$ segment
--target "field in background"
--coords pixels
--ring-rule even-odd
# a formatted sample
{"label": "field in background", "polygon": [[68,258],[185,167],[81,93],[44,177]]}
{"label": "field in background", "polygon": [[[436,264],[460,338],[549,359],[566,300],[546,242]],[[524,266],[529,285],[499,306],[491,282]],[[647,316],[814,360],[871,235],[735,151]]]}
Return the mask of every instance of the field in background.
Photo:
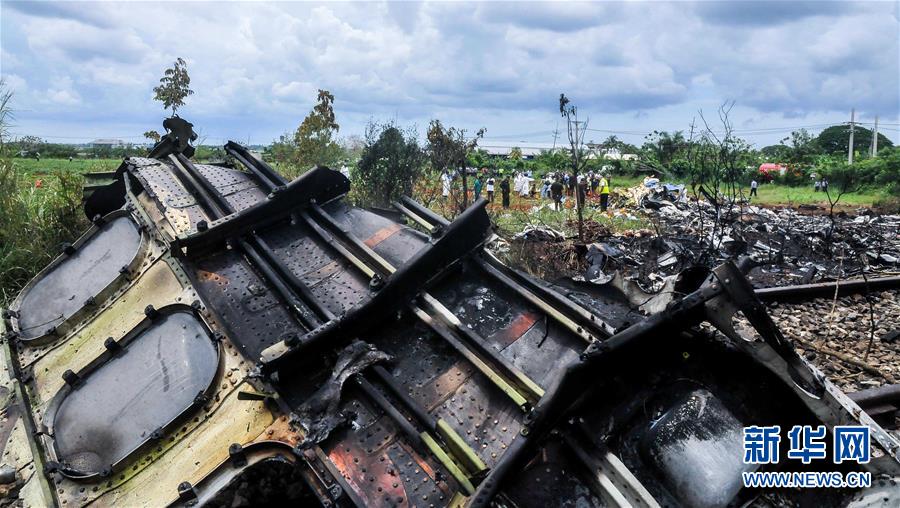
{"label": "field in background", "polygon": [[67,159],[41,159],[41,160],[22,158],[14,158],[10,160],[17,172],[22,175],[36,175],[38,176],[56,171],[69,171],[79,173],[113,171],[121,164],[122,159],[74,159],[70,161]]}
{"label": "field in background", "polygon": [[[783,205],[814,204],[829,207],[828,198],[825,192],[816,192],[812,186],[796,187],[768,184],[759,186],[758,199],[754,198],[753,202],[762,204]],[[871,189],[864,189],[858,192],[844,194],[839,201],[839,205],[858,207],[869,207],[878,202],[889,198],[888,194],[882,191]],[[833,187],[829,190],[833,200],[837,197],[837,190]],[[745,192],[749,192],[749,188]]]}

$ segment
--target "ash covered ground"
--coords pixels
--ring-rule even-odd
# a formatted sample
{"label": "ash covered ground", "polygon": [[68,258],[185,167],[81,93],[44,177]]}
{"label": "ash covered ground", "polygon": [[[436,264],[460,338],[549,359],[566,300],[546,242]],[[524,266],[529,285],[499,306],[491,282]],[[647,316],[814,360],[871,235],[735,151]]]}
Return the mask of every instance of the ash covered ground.
{"label": "ash covered ground", "polygon": [[786,337],[790,338],[803,356],[821,370],[845,392],[854,392],[878,386],[900,382],[900,338],[896,334],[900,324],[900,290],[878,292],[868,295],[855,294],[835,299],[820,298],[800,303],[783,303],[773,302],[768,305],[770,314]]}

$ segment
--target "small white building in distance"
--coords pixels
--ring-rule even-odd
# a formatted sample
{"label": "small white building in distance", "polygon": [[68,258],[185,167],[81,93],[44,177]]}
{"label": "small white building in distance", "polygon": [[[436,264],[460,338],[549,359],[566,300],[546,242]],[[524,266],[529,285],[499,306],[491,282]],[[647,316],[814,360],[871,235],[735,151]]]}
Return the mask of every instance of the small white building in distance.
{"label": "small white building in distance", "polygon": [[565,148],[565,146],[558,144],[554,147],[554,143],[547,143],[528,141],[524,141],[514,142],[489,140],[491,141],[480,141],[477,146],[478,149],[483,150],[490,156],[499,157],[508,157],[514,148],[518,148],[521,152],[522,158],[528,160],[532,159],[541,153],[541,152]]}
{"label": "small white building in distance", "polygon": [[94,139],[90,144],[92,148],[119,148],[124,146],[125,144],[122,140],[118,139]]}

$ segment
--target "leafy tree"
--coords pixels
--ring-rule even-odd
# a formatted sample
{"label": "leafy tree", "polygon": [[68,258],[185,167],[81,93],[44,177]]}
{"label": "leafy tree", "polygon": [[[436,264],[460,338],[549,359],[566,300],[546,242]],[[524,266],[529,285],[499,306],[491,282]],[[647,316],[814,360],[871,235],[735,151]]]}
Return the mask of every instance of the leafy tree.
{"label": "leafy tree", "polygon": [[521,148],[517,147],[512,147],[507,158],[513,161],[519,161],[523,159],[523,156]]}
{"label": "leafy tree", "polygon": [[535,157],[534,161],[537,171],[542,175],[564,171],[570,163],[569,154],[563,150],[558,149],[554,150],[543,150]]}
{"label": "leafy tree", "polygon": [[771,162],[777,162],[786,161],[789,156],[790,148],[781,143],[776,145],[770,145],[760,149],[760,155],[763,157],[764,161]]}
{"label": "leafy tree", "polygon": [[143,133],[143,137],[153,141],[154,143],[158,143],[161,139],[161,135],[155,130],[150,130]]}
{"label": "leafy tree", "polygon": [[661,168],[669,168],[679,153],[687,148],[687,143],[682,131],[677,131],[671,134],[666,131],[657,131],[655,130],[645,137],[645,142],[642,147],[645,157],[650,164],[659,166]]}
{"label": "leafy tree", "polygon": [[336,122],[333,106],[334,97],[329,91],[320,89],[318,92],[317,103],[300,125],[294,135],[295,155],[295,161],[301,172],[316,166],[335,166],[342,157],[343,151],[335,140],[335,136],[340,127]]}
{"label": "leafy tree", "polygon": [[268,149],[269,155],[273,160],[279,164],[287,164],[293,161],[296,157],[296,146],[293,137],[288,133],[281,135],[278,140],[274,141]]}
{"label": "leafy tree", "polygon": [[175,116],[178,108],[184,106],[184,99],[195,93],[190,88],[190,78],[187,70],[185,61],[179,57],[174,63],[173,67],[169,68],[164,71],[164,76],[159,80],[160,84],[152,89],[155,93],[154,99],[163,103],[164,109],[172,108],[172,115]]}
{"label": "leafy tree", "polygon": [[462,178],[462,192],[457,194],[457,203],[460,213],[468,206],[466,165],[468,154],[477,147],[478,140],[484,136],[485,128],[479,129],[471,139],[466,139],[466,130],[453,127],[445,128],[439,120],[435,119],[430,122],[427,134],[428,144],[427,152],[432,166],[437,171],[453,173],[458,171]]}
{"label": "leafy tree", "polygon": [[[855,161],[852,167],[855,174],[861,185],[868,186],[877,186],[884,189],[891,194],[900,196],[900,147],[895,146],[879,150],[877,156]],[[845,160],[842,154],[834,157]]]}
{"label": "leafy tree", "polygon": [[[824,153],[831,154],[837,154],[842,153],[846,155],[848,150],[850,127],[849,125],[837,125],[825,129],[817,136],[816,141]],[[873,131],[860,126],[855,126],[854,131],[854,151],[860,154],[867,154],[870,148]],[[880,133],[878,135],[878,147],[892,147],[893,143],[886,137]]]}
{"label": "leafy tree", "polygon": [[818,156],[822,154],[822,150],[817,141],[805,128],[792,132],[790,136],[781,140],[781,144],[787,148],[784,162],[796,164],[807,165],[813,163]]}
{"label": "leafy tree", "polygon": [[640,151],[637,147],[621,140],[616,135],[611,135],[598,145],[601,148],[607,150],[613,149],[618,151],[623,154],[630,153],[636,154]]}
{"label": "leafy tree", "polygon": [[487,166],[488,156],[487,152],[482,149],[476,149],[469,152],[467,156],[467,165],[471,167],[478,168],[482,168]]}
{"label": "leafy tree", "polygon": [[361,205],[374,205],[386,207],[403,195],[411,193],[415,183],[421,176],[426,158],[417,141],[417,135],[414,129],[403,131],[393,123],[382,124],[371,122],[367,125],[364,145],[360,159],[352,175],[355,194]]}
{"label": "leafy tree", "polygon": [[21,149],[29,151],[37,150],[46,144],[44,140],[37,136],[30,135],[26,135],[19,139],[18,143]]}

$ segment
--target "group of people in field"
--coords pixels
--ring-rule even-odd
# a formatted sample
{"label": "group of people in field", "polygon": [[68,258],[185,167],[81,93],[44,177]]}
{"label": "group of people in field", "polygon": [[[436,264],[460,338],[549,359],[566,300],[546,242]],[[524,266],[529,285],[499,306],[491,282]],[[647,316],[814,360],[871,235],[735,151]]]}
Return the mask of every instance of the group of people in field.
{"label": "group of people in field", "polygon": [[[585,174],[577,175],[561,172],[553,172],[540,176],[535,176],[529,171],[516,172],[512,175],[497,175],[483,168],[468,180],[472,182],[471,190],[474,199],[479,199],[484,191],[488,203],[494,203],[497,188],[501,196],[501,203],[504,208],[509,208],[511,192],[523,198],[552,200],[555,210],[561,210],[565,201],[569,199],[575,199],[577,203],[587,203],[596,197],[602,212],[608,209],[611,183],[607,173],[591,171]],[[442,197],[449,198],[453,186],[454,176],[446,172],[441,175]]]}

